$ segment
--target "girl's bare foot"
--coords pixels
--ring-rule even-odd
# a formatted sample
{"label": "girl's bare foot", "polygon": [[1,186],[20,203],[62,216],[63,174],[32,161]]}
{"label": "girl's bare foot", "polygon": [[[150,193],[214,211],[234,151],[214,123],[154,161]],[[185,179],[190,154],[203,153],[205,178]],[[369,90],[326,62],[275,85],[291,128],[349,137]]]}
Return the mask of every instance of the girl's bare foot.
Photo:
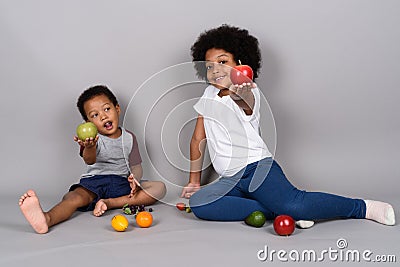
{"label": "girl's bare foot", "polygon": [[94,210],[93,209],[93,214],[98,217],[103,215],[107,209],[107,206],[103,199],[100,199],[96,204]]}
{"label": "girl's bare foot", "polygon": [[38,198],[33,190],[28,190],[25,194],[20,197],[19,201],[19,205],[22,212],[27,220],[33,228],[37,233],[43,234],[48,232],[48,225],[44,213],[42,209]]}

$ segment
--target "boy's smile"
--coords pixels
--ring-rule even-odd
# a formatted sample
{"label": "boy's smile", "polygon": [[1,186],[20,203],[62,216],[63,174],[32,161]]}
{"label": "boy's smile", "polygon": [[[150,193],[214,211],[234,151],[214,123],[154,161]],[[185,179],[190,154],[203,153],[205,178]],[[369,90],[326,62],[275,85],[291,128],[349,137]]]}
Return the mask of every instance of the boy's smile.
{"label": "boy's smile", "polygon": [[206,51],[205,58],[206,62],[207,78],[209,82],[217,88],[221,90],[227,90],[232,84],[230,78],[230,74],[231,68],[237,65],[234,59],[234,55],[222,49],[212,48]]}
{"label": "boy's smile", "polygon": [[118,105],[114,106],[114,105],[107,96],[103,95],[97,95],[90,99],[84,103],[84,109],[88,118],[88,121],[93,122],[96,126],[100,134],[104,135],[110,138],[117,138],[122,134],[119,128],[119,124],[120,106]]}

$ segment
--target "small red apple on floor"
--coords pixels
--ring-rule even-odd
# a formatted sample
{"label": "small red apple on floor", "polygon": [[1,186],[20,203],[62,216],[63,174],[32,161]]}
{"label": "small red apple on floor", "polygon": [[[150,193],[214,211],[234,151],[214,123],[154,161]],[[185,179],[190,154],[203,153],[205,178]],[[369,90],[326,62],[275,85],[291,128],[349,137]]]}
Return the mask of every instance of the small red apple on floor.
{"label": "small red apple on floor", "polygon": [[295,221],[291,216],[287,215],[280,215],[275,218],[273,225],[275,232],[279,235],[286,235],[286,236],[290,235],[294,232],[295,228]]}
{"label": "small red apple on floor", "polygon": [[186,209],[186,204],[184,203],[180,203],[182,202],[176,204],[177,209],[181,210],[182,211]]}
{"label": "small red apple on floor", "polygon": [[230,77],[232,84],[238,84],[240,85],[244,83],[251,83],[253,80],[253,71],[251,67],[247,65],[241,65],[241,63],[239,60],[239,65],[236,66],[232,68],[230,73]]}

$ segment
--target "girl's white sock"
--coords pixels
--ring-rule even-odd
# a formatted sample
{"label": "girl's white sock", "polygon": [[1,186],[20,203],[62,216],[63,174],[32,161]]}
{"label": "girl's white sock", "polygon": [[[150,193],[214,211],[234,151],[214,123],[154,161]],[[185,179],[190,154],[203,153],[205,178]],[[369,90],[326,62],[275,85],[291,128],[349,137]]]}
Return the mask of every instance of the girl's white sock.
{"label": "girl's white sock", "polygon": [[311,228],[314,224],[314,221],[304,220],[299,220],[295,222],[296,226],[303,229]]}
{"label": "girl's white sock", "polygon": [[390,204],[383,202],[371,200],[363,200],[366,204],[366,217],[364,218],[368,219],[373,220],[386,225],[394,225],[395,223],[395,216],[393,208]]}

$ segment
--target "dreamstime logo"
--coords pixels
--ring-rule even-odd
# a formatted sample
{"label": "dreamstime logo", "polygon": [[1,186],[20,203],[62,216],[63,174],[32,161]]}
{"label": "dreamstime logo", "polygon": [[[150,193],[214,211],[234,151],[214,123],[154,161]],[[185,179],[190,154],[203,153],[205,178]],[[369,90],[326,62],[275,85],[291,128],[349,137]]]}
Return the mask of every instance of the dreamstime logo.
{"label": "dreamstime logo", "polygon": [[[196,123],[198,115],[193,106],[199,101],[208,85],[206,81],[198,79],[193,62],[186,62],[166,68],[148,78],[140,87],[135,90],[127,106],[123,120],[123,127],[134,132],[137,138],[141,155],[143,162],[144,178],[163,181],[167,187],[167,194],[162,201],[165,203],[174,205],[182,190],[188,181],[190,169],[190,142]],[[276,133],[275,122],[268,102],[260,89],[260,110],[261,118],[259,118],[260,132],[273,156],[276,148]],[[214,158],[211,152],[216,145],[208,141],[209,150],[206,149],[202,170],[212,174],[210,179],[206,179],[206,183],[210,183],[217,177],[209,168]],[[233,143],[236,136],[231,134],[225,127],[224,122],[216,121],[215,123],[226,130]],[[238,155],[238,148],[232,147],[232,155]],[[245,129],[234,129],[237,131],[246,132]],[[229,112],[226,106],[224,112]],[[232,159],[231,165],[236,164]],[[203,62],[195,62],[200,65]],[[205,120],[210,118],[203,116]]]}
{"label": "dreamstime logo", "polygon": [[329,247],[320,251],[309,249],[299,251],[295,249],[288,251],[283,249],[279,250],[270,249],[266,244],[263,249],[262,249],[257,252],[257,256],[258,260],[263,262],[268,261],[272,262],[277,261],[286,262],[290,261],[297,262],[322,262],[328,260],[334,262],[373,262],[396,262],[396,255],[375,255],[371,250],[367,249],[362,251],[355,249],[348,249],[348,244],[347,240],[343,238],[339,238],[336,243],[336,248]]}

